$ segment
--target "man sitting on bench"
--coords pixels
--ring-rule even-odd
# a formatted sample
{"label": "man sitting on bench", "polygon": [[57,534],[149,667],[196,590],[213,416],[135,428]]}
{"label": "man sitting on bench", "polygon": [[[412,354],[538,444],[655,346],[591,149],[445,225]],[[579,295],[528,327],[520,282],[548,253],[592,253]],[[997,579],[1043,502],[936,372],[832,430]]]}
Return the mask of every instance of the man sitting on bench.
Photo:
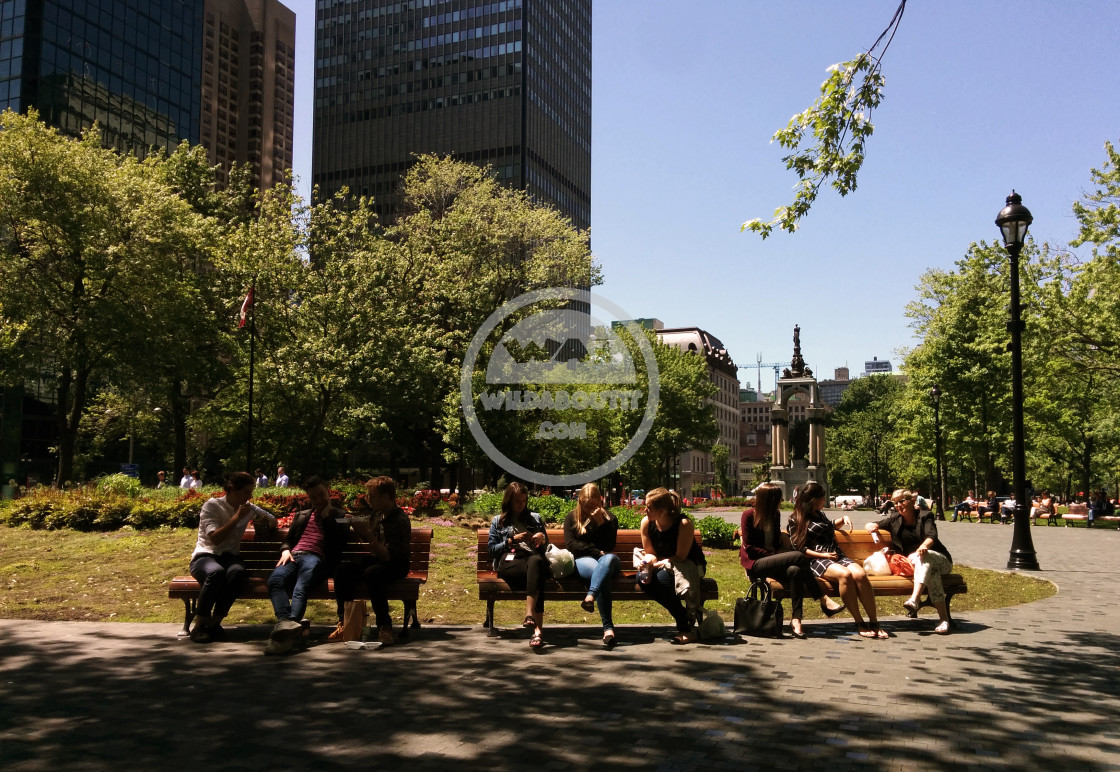
{"label": "man sitting on bench", "polygon": [[357,582],[364,581],[371,601],[378,630],[378,639],[382,645],[391,645],[394,641],[387,597],[388,586],[407,575],[409,571],[411,540],[411,524],[408,517],[396,503],[396,487],[392,477],[382,476],[366,481],[366,499],[371,512],[368,517],[356,516],[352,522],[353,529],[360,539],[369,544],[370,554],[359,562],[342,562],[335,572],[335,589],[339,621],[337,629],[328,636],[329,641],[344,640],[344,620],[345,604],[355,599]]}
{"label": "man sitting on bench", "polygon": [[304,481],[302,486],[310,500],[311,508],[297,513],[290,524],[287,536],[282,546],[280,560],[267,581],[270,597],[278,622],[271,634],[265,654],[281,654],[291,649],[294,639],[300,635],[302,630],[301,620],[306,609],[308,590],[324,578],[332,574],[348,540],[349,526],[345,511],[331,503],[327,484],[318,477],[312,476]]}

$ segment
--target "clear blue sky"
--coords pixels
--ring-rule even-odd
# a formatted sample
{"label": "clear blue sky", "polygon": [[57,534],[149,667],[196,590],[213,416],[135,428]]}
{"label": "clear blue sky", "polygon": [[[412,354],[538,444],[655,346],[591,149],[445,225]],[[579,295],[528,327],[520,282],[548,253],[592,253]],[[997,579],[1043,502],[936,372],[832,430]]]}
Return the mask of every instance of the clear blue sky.
{"label": "clear blue sky", "polygon": [[[1120,68],[1116,60],[1120,2],[911,0],[884,63],[886,87],[857,191],[844,198],[824,191],[798,232],[765,240],[738,231],[741,223],[791,201],[796,178],[783,168],[781,148],[769,142],[771,135],[814,101],[829,65],[851,58],[873,43],[898,6],[896,0],[754,2],[750,0],[594,0],[593,45],[592,247],[607,279],[599,292],[637,317],[658,317],[668,326],[701,326],[722,340],[741,370],[743,384],[756,383],[755,359],[789,362],[794,324],[800,324],[803,356],[821,378],[846,364],[855,376],[873,355],[899,363],[898,350],[915,344],[903,312],[924,269],[951,267],[973,241],[999,239],[994,219],[1013,186],[1035,216],[1031,232],[1037,240],[1064,245],[1077,233],[1070,204],[1090,187],[1089,169],[1103,165],[1103,142],[1120,140]],[[314,10],[313,0],[284,0],[298,12],[295,171],[305,193],[310,188]],[[763,371],[762,388],[772,388],[773,371]]]}

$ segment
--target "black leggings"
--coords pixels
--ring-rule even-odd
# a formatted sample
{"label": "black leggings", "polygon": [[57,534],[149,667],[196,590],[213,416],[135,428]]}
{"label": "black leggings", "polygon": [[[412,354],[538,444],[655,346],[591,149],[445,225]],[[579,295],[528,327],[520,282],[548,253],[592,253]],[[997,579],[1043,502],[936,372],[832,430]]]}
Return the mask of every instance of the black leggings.
{"label": "black leggings", "polygon": [[513,590],[525,590],[531,595],[536,595],[534,609],[538,614],[544,611],[545,580],[551,576],[551,571],[547,560],[541,555],[535,553],[528,556],[517,556],[512,561],[508,561],[503,558],[500,562],[496,572],[500,578],[507,582]]}
{"label": "black leggings", "polygon": [[789,595],[791,602],[791,618],[801,619],[803,615],[803,599],[807,595],[815,600],[819,601],[822,595],[819,585],[809,569],[807,557],[799,551],[789,551],[766,556],[755,561],[747,576],[752,580],[766,578],[777,580]]}
{"label": "black leggings", "polygon": [[407,575],[409,570],[408,564],[377,561],[368,558],[359,563],[348,562],[338,565],[335,575],[335,589],[338,615],[340,622],[344,617],[344,604],[355,599],[357,582],[364,581],[369,595],[375,618],[377,628],[392,627],[392,621],[388,607],[387,590],[389,585]]}

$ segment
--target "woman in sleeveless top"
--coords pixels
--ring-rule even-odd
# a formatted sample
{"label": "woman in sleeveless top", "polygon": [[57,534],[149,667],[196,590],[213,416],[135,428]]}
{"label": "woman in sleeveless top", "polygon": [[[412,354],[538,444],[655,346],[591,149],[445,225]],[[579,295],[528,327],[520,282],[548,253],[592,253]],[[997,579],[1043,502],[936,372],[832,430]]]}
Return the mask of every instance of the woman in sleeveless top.
{"label": "woman in sleeveless top", "polygon": [[675,644],[685,644],[693,641],[692,628],[693,618],[677,594],[674,567],[686,576],[691,574],[697,584],[706,571],[706,562],[701,547],[695,540],[695,527],[691,519],[682,514],[679,494],[664,488],[657,488],[646,496],[646,513],[641,522],[641,536],[645,556],[639,571],[639,585],[645,593],[669,611],[676,623],[677,635],[671,640]]}

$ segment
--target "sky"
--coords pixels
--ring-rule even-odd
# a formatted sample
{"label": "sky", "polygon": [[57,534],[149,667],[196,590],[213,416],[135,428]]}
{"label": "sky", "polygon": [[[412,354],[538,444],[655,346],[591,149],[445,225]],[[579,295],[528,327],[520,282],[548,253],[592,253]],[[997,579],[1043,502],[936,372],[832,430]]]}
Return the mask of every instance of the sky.
{"label": "sky", "polygon": [[[783,150],[769,138],[815,100],[830,65],[853,58],[873,44],[896,10],[898,0],[770,0],[593,0],[592,249],[606,279],[596,292],[636,317],[656,317],[668,327],[699,326],[720,339],[740,369],[743,388],[757,384],[757,360],[789,364],[794,324],[799,325],[803,358],[820,379],[847,365],[854,378],[874,356],[900,365],[903,352],[916,344],[904,312],[924,271],[951,268],[973,242],[999,240],[995,218],[1013,187],[1033,214],[1031,234],[1037,241],[1066,246],[1078,230],[1070,205],[1091,188],[1090,169],[1102,167],[1105,140],[1120,141],[1120,68],[1116,63],[1120,1],[911,0],[882,64],[886,85],[857,189],[845,198],[825,189],[795,234],[776,233],[766,240],[739,230],[741,223],[791,203],[797,178],[783,167]],[[297,68],[294,172],[304,196],[310,189],[314,20],[314,0],[284,0],[297,14]],[[762,368],[762,390],[773,389],[773,368]]]}

